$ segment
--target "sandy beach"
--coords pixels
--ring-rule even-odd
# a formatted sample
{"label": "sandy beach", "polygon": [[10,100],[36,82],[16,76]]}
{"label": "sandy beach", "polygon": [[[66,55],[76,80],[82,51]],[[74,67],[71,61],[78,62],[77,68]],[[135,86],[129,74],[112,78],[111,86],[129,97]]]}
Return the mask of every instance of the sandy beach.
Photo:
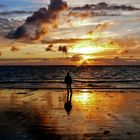
{"label": "sandy beach", "polygon": [[60,139],[65,140],[75,140],[108,139],[113,139],[117,140],[122,139],[126,139],[133,140],[131,139],[139,140],[140,136],[140,91],[130,91],[126,90],[122,91],[104,91],[88,90],[84,89],[80,90],[74,90],[71,101],[67,103],[67,95],[65,90],[34,90],[4,89],[0,91],[0,139],[5,140],[47,140],[45,139],[54,140]]}
{"label": "sandy beach", "polygon": [[[140,0],[49,0],[0,0],[0,140],[140,140]],[[73,92],[68,97],[68,92]]]}

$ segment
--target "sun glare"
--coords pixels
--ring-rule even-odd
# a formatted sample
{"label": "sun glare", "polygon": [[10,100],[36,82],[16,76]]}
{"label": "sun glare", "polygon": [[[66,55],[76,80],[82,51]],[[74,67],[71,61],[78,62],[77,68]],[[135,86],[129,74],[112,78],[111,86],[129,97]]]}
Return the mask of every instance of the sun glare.
{"label": "sun glare", "polygon": [[86,55],[82,55],[83,60],[86,61],[95,57],[92,56]]}
{"label": "sun glare", "polygon": [[[76,42],[76,43],[69,47],[69,53],[73,54],[88,55],[92,55],[103,52],[112,50],[113,48],[113,50],[119,47],[116,43],[113,43],[115,42],[108,38],[107,38],[106,34],[105,34],[102,32],[96,32],[98,33],[91,31],[86,34],[85,35],[83,39],[84,39],[84,40]],[[86,60],[89,58],[83,57],[83,60],[87,61]]]}
{"label": "sun glare", "polygon": [[97,46],[91,43],[92,42],[85,41],[80,43],[79,43],[71,47],[69,50],[70,53],[81,54],[92,54],[100,52],[105,50],[106,49],[101,46]]}

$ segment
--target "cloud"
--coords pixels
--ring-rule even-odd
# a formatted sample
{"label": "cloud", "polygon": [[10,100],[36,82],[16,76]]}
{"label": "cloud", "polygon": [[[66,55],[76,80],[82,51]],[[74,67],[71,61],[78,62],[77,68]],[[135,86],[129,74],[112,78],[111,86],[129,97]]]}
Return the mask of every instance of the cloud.
{"label": "cloud", "polygon": [[91,39],[86,38],[88,39],[78,38],[71,38],[67,39],[61,39],[47,40],[48,41],[44,40],[40,43],[45,44],[49,44],[54,43],[52,44],[65,43],[76,43],[80,41],[83,41],[88,40],[86,41],[91,40]]}
{"label": "cloud", "polygon": [[4,15],[2,16],[8,15],[17,14],[15,15],[20,14],[32,14],[34,12],[32,11],[20,11],[14,10],[16,11],[8,11],[0,12],[0,15]]}
{"label": "cloud", "polygon": [[133,49],[131,48],[136,48],[136,46],[140,43],[136,41],[138,40],[134,38],[130,38],[126,37],[127,38],[120,38],[112,39],[113,42],[116,42],[119,46],[123,46],[121,47],[125,49],[126,48]]}
{"label": "cloud", "polygon": [[[59,46],[57,51],[67,53],[68,52],[67,47],[68,46]],[[54,45],[53,44],[49,44],[51,45],[47,45],[49,46],[44,50],[49,51],[55,51],[53,49]]]}
{"label": "cloud", "polygon": [[19,27],[14,31],[10,32],[7,37],[13,39],[19,39],[24,38],[30,40],[40,40],[46,36],[51,29],[57,28],[58,23],[57,22],[59,15],[60,12],[67,9],[68,8],[67,3],[61,0],[51,0],[51,2],[47,9],[45,8],[41,8],[37,11],[33,13],[33,15],[27,18],[24,24]]}
{"label": "cloud", "polygon": [[48,45],[48,47],[44,50],[49,51],[53,51],[52,47],[53,49],[53,44],[52,44]]}
{"label": "cloud", "polygon": [[60,51],[66,53],[68,52],[67,47],[65,46],[59,46],[58,51]]}
{"label": "cloud", "polygon": [[123,48],[123,49],[118,51],[117,53],[120,55],[125,55],[129,53],[128,49]]}
{"label": "cloud", "polygon": [[124,11],[129,11],[140,10],[140,9],[133,6],[124,5],[110,4],[103,2],[99,2],[101,3],[93,4],[85,4],[84,6],[78,7],[80,6],[74,7],[70,7],[71,11],[69,15],[71,16],[83,18],[91,17],[96,16],[119,16],[122,14],[119,12]]}
{"label": "cloud", "polygon": [[20,51],[18,50],[20,49],[14,46],[12,46],[11,49],[12,52]]}
{"label": "cloud", "polygon": [[77,18],[81,18],[84,19],[89,18],[93,16],[92,12],[87,12],[89,11],[83,12],[79,12],[69,11],[71,12],[67,15],[70,16]]}
{"label": "cloud", "polygon": [[77,62],[75,61],[80,61],[82,58],[83,57],[79,54],[75,54],[77,55],[73,55],[71,58],[71,60]]}
{"label": "cloud", "polygon": [[117,56],[113,57],[115,58],[98,58],[94,59],[96,58],[88,60],[90,61],[90,64],[99,65],[139,65],[140,64],[140,60],[139,59],[127,58],[121,58]]}
{"label": "cloud", "polygon": [[76,11],[79,10],[77,11],[82,11],[87,10],[85,11],[89,10],[91,11],[106,10],[123,10],[127,11],[140,10],[140,9],[132,6],[124,5],[119,5],[113,4],[113,5],[103,2],[101,2],[97,4],[87,4],[81,7],[72,7],[71,9]]}
{"label": "cloud", "polygon": [[93,10],[89,11],[84,11],[86,10],[82,11],[81,10],[77,12],[78,11],[75,11],[70,12],[71,14],[70,15],[75,17],[78,18],[76,17],[84,19],[87,18],[101,16],[119,16],[122,15],[118,12],[117,14],[117,12],[113,13],[115,12],[112,12],[108,11],[110,12],[105,11],[103,12],[98,10],[94,11],[95,10],[91,11]]}
{"label": "cloud", "polygon": [[95,30],[90,31],[86,34],[90,35],[94,34],[92,33],[98,32],[98,33],[103,31],[107,29],[112,26],[112,23],[110,22],[102,22],[104,23],[100,23],[93,29]]}
{"label": "cloud", "polygon": [[7,19],[3,18],[0,18],[0,35],[2,36],[6,36],[8,32],[9,32],[14,29],[18,26],[20,26],[23,22],[22,21],[12,20]]}

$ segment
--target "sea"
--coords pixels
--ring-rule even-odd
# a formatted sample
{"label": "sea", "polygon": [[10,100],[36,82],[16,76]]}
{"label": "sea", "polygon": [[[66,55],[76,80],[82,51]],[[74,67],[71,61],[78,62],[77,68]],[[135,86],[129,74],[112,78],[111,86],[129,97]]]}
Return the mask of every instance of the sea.
{"label": "sea", "polygon": [[70,73],[73,80],[72,87],[74,89],[140,89],[140,66],[0,66],[0,88],[3,89],[7,88],[11,89],[54,89],[52,90],[59,89],[65,89],[66,87],[65,82],[64,84],[64,79],[68,71]]}

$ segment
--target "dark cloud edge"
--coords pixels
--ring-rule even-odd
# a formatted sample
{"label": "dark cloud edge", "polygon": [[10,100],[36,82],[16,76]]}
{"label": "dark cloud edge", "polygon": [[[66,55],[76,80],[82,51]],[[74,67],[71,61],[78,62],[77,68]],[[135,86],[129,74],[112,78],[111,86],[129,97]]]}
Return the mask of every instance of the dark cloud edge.
{"label": "dark cloud edge", "polygon": [[76,10],[74,11],[80,10],[78,11],[89,10],[96,10],[94,11],[103,10],[122,10],[129,11],[140,10],[140,8],[137,8],[133,6],[129,5],[123,5],[113,4],[109,4],[105,2],[99,2],[101,3],[93,4],[85,4],[84,6],[78,7],[71,7],[71,10]]}
{"label": "dark cloud edge", "polygon": [[17,14],[21,15],[19,14],[31,14],[35,11],[31,11],[17,10],[14,10],[10,11],[6,11],[0,12],[0,15],[6,16],[5,15]]}
{"label": "dark cloud edge", "polygon": [[7,5],[1,4],[0,3],[0,8],[5,8],[6,6]]}

